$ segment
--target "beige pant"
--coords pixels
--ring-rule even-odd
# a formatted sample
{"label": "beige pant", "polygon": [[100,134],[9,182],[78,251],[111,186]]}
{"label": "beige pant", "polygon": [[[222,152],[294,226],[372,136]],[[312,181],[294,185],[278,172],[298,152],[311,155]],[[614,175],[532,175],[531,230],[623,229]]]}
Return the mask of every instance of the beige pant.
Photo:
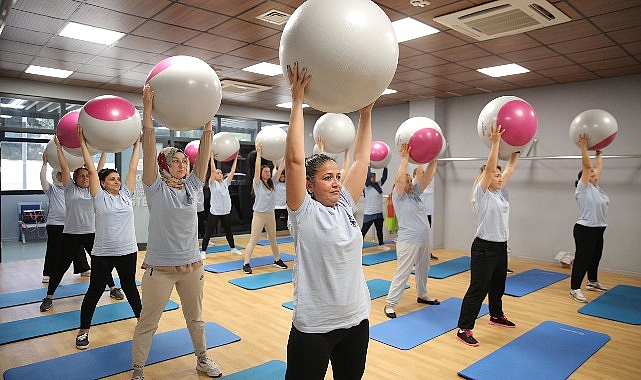
{"label": "beige pant", "polygon": [[276,224],[274,211],[270,212],[253,212],[253,216],[251,226],[251,231],[250,238],[244,253],[244,263],[249,263],[255,247],[263,228],[265,228],[270,244],[272,250],[273,256],[276,261],[280,259],[279,254],[279,248],[276,239]]}
{"label": "beige pant", "polygon": [[146,363],[150,349],[152,338],[158,327],[159,320],[175,285],[175,287],[180,299],[181,307],[194,348],[194,352],[197,357],[206,354],[205,324],[202,318],[202,307],[204,280],[204,269],[202,265],[190,272],[168,272],[151,268],[146,268],[142,281],[142,311],[134,332],[132,354],[133,369],[142,369]]}

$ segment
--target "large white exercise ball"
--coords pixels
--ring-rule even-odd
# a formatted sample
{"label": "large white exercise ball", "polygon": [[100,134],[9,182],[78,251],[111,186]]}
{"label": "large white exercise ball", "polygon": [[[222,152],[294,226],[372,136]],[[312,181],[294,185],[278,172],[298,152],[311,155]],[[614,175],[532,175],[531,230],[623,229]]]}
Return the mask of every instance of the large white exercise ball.
{"label": "large white exercise ball", "polygon": [[134,105],[125,99],[114,95],[104,95],[92,99],[83,106],[78,117],[78,122],[83,129],[83,133],[88,145],[92,146],[102,152],[106,152],[117,153],[127,149],[139,138],[142,126],[140,115]]}
{"label": "large white exercise ball", "polygon": [[424,164],[433,160],[441,153],[444,140],[440,126],[436,122],[429,118],[420,116],[421,117],[413,117],[403,122],[398,128],[395,137],[395,144],[397,149],[400,150],[402,144],[408,143],[410,147],[409,158],[409,162],[416,164]]}
{"label": "large white exercise ball", "polygon": [[343,152],[353,144],[355,136],[355,128],[353,122],[347,115],[340,113],[328,113],[321,116],[316,122],[313,129],[313,136],[315,141],[319,141],[319,138],[322,138],[326,152],[335,154]]}
{"label": "large white exercise ball", "polygon": [[[45,151],[47,155],[47,159],[49,166],[50,166],[57,171],[61,171],[60,164],[57,154],[57,146],[52,138],[47,144],[45,148]],[[81,157],[75,156],[66,151],[63,148],[62,151],[70,171],[73,171],[78,168],[84,166],[84,159]]]}
{"label": "large white exercise ball", "polygon": [[613,142],[617,135],[618,131],[618,124],[613,115],[606,111],[598,109],[591,109],[583,112],[576,116],[571,123],[569,131],[571,141],[578,145],[579,136],[586,133],[589,137],[588,146],[588,150],[601,150]]}
{"label": "large white exercise ball", "polygon": [[283,158],[285,154],[285,146],[287,134],[280,126],[266,126],[261,129],[256,136],[255,140],[256,144],[262,144],[262,150],[261,157],[268,160],[277,161]]}
{"label": "large white exercise ball", "polygon": [[216,72],[205,62],[195,57],[179,55],[165,58],[156,65],[149,74],[146,81],[151,87],[154,93],[152,117],[172,130],[191,130],[202,128],[207,122],[212,120],[219,108],[222,98],[222,88]]}
{"label": "large white exercise ball", "polygon": [[[332,153],[325,152],[321,153],[331,158],[335,161],[337,160],[337,155]],[[320,149],[317,144],[315,144],[312,151],[313,154],[321,154],[320,151]]]}
{"label": "large white exercise ball", "polygon": [[523,99],[513,96],[501,96],[489,102],[482,110],[478,118],[477,131],[479,136],[489,148],[491,144],[489,137],[492,125],[500,126],[504,130],[499,145],[499,157],[502,159],[508,159],[513,152],[522,151],[529,146],[534,138],[537,131],[537,118],[534,110],[530,104]]}
{"label": "large white exercise ball", "polygon": [[399,48],[395,33],[389,18],[381,8],[371,0],[307,0],[295,10],[285,26],[281,36],[279,51],[279,58],[283,73],[287,81],[287,66],[297,61],[300,69],[306,66],[312,79],[305,91],[305,102],[312,107],[323,112],[336,113],[346,113],[361,109],[376,100],[389,85],[395,73],[398,61]]}
{"label": "large white exercise ball", "polygon": [[218,161],[224,162],[233,161],[237,156],[239,152],[240,146],[239,140],[232,133],[228,132],[219,132],[213,136],[212,150],[214,155],[214,159]]}
{"label": "large white exercise ball", "polygon": [[389,145],[382,141],[372,141],[370,145],[370,167],[380,169],[387,167],[392,157],[391,152]]}

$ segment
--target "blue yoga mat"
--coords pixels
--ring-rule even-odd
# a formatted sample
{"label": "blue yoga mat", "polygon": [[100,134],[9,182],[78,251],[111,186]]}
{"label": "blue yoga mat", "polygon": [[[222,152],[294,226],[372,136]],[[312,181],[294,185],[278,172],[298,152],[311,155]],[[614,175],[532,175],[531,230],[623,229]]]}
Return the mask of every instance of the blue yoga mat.
{"label": "blue yoga mat", "polygon": [[278,270],[274,272],[256,275],[242,277],[229,280],[230,283],[248,290],[255,290],[267,287],[288,283],[292,281],[293,272],[291,268],[286,270]]}
{"label": "blue yoga mat", "polygon": [[[0,324],[0,344],[5,344],[75,329],[78,329],[80,324],[80,310],[51,314],[47,314],[37,317],[7,322]],[[128,302],[118,302],[97,307],[92,320],[92,325],[97,325],[135,317]],[[165,311],[177,309],[179,305],[170,300],[165,307]]]}
{"label": "blue yoga mat", "polygon": [[[211,246],[207,247],[206,254],[212,253],[217,253],[222,252],[231,251],[231,248],[229,244],[224,244],[226,245],[221,245]],[[235,248],[239,250],[243,250],[245,248],[244,247],[236,245]]]}
{"label": "blue yoga mat", "polygon": [[505,294],[511,296],[520,297],[545,287],[562,280],[571,277],[567,274],[537,269],[532,269],[521,273],[510,276],[506,281]]}
{"label": "blue yoga mat", "polygon": [[365,255],[362,256],[362,264],[366,266],[374,265],[379,264],[385,262],[392,261],[397,259],[397,254],[396,250],[391,250],[378,253]]}
{"label": "blue yoga mat", "polygon": [[591,302],[579,309],[579,313],[630,324],[637,325],[641,325],[641,288],[627,285],[617,285]]}
{"label": "blue yoga mat", "polygon": [[[13,368],[4,372],[4,380],[33,379],[52,379],[79,380],[103,378],[131,370],[132,340],[88,350],[61,357]],[[187,328],[154,334],[147,364],[149,365],[157,363],[193,353],[194,349]],[[207,322],[205,326],[207,349],[239,341],[239,337],[228,330],[214,323]]]}
{"label": "blue yoga mat", "polygon": [[[373,279],[367,281],[367,285],[369,290],[370,295],[370,299],[373,300],[387,295],[390,287],[391,281],[380,279]],[[282,304],[283,307],[293,310],[293,301],[289,301]],[[406,284],[405,289],[410,288]]]}
{"label": "blue yoga mat", "polygon": [[[204,270],[209,272],[216,273],[223,273],[232,271],[237,270],[241,270],[243,266],[244,260],[238,260],[214,264],[205,265]],[[252,268],[262,266],[272,265],[274,262],[274,257],[270,255],[266,256],[257,257],[250,259],[250,265]],[[290,254],[280,252],[280,259],[284,262],[289,262],[294,260],[294,256]]]}
{"label": "blue yoga mat", "polygon": [[470,270],[470,260],[471,260],[469,256],[461,256],[461,257],[443,262],[435,265],[431,265],[428,275],[429,278],[442,279]]}
{"label": "blue yoga mat", "polygon": [[[295,240],[292,239],[294,238],[290,236],[286,237],[284,237],[278,238],[276,240],[277,244],[291,243]],[[262,240],[258,240],[256,244],[262,246],[266,246],[270,245],[270,241],[268,239],[264,239]]]}
{"label": "blue yoga mat", "polygon": [[363,241],[363,248],[368,248],[376,246],[378,246],[378,243],[367,241]]}
{"label": "blue yoga mat", "polygon": [[458,373],[462,377],[469,379],[503,379],[536,380],[543,379],[547,380],[566,379],[590,357],[610,340],[608,335],[550,321],[545,321],[539,325]]}
{"label": "blue yoga mat", "polygon": [[282,380],[285,378],[286,368],[286,363],[278,360],[273,360],[263,364],[241,371],[228,375],[223,376],[225,380],[254,380],[258,379],[263,380]]}
{"label": "blue yoga mat", "polygon": [[[461,308],[462,299],[456,298],[450,298],[437,305],[422,308],[418,310],[381,323],[374,326],[370,327],[370,338],[380,342],[402,350],[408,350],[428,341],[456,328]],[[478,318],[489,313],[489,309],[487,305],[483,304],[479,313]]]}
{"label": "blue yoga mat", "polygon": [[[47,293],[47,287],[4,294],[0,294],[0,308],[10,307],[32,303],[41,302]],[[59,285],[54,294],[53,300],[58,299],[82,295],[86,293],[89,285],[89,281],[65,285]],[[117,287],[120,287],[119,279],[114,277],[114,282]],[[136,285],[140,285],[139,280]]]}

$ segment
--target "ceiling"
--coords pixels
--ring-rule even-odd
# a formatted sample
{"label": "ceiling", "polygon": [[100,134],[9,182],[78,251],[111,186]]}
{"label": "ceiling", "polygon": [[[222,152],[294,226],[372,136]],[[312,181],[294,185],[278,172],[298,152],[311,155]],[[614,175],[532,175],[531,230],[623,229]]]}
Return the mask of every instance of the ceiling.
{"label": "ceiling", "polygon": [[[200,58],[212,66],[220,78],[268,86],[270,90],[244,95],[223,95],[223,104],[237,105],[276,110],[275,104],[290,101],[289,85],[281,75],[269,77],[240,70],[261,61],[279,64],[278,51],[281,33],[284,27],[258,20],[257,16],[274,9],[291,14],[303,0],[81,0],[17,0],[9,12],[0,40],[0,76],[53,83],[102,89],[107,93],[114,91],[140,93],[147,76],[156,63],[171,55],[188,55]],[[636,74],[641,73],[641,0],[548,0],[570,18],[570,22],[509,36],[480,41],[443,26],[432,18],[482,4],[488,1],[433,0],[427,7],[415,7],[407,0],[377,0],[392,22],[409,16],[439,29],[440,33],[401,43],[397,70],[390,86],[399,92],[383,96],[377,101],[376,106],[395,105],[422,98],[446,98],[489,92],[496,92]],[[126,35],[111,47],[62,37],[56,34],[70,21],[122,32]],[[479,68],[516,62],[529,69],[529,73],[497,78],[488,77],[475,70]],[[31,64],[75,71],[66,79],[49,78],[23,73]]]}

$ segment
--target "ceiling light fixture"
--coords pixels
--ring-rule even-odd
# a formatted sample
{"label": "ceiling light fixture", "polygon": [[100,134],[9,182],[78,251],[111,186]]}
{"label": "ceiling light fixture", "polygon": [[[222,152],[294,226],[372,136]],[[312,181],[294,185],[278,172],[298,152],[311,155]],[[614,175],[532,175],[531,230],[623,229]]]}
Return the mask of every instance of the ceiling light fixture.
{"label": "ceiling light fixture", "polygon": [[386,89],[385,89],[381,95],[384,95],[396,93],[398,91],[388,88]]}
{"label": "ceiling light fixture", "polygon": [[[276,107],[287,108],[291,109],[292,107],[292,102],[284,102],[286,103],[281,103],[276,105]],[[303,103],[302,107],[305,108],[310,107],[307,104]]]}
{"label": "ceiling light fixture", "polygon": [[407,41],[429,35],[434,34],[439,32],[439,30],[428,25],[411,18],[403,18],[392,23],[397,39],[399,43]]}
{"label": "ceiling light fixture", "polygon": [[280,65],[264,62],[263,62],[244,68],[241,70],[269,76],[275,76],[283,73]]}
{"label": "ceiling light fixture", "polygon": [[494,77],[499,77],[525,73],[529,72],[530,70],[523,67],[517,64],[511,63],[513,64],[508,64],[490,67],[485,68],[477,69],[477,71],[489,76]]}
{"label": "ceiling light fixture", "polygon": [[112,45],[122,37],[124,36],[124,33],[109,30],[71,22],[69,22],[59,34],[61,36],[96,43],[107,45]]}
{"label": "ceiling light fixture", "polygon": [[25,73],[44,76],[60,78],[66,78],[70,76],[73,72],[73,71],[46,67],[31,65],[25,70]]}

